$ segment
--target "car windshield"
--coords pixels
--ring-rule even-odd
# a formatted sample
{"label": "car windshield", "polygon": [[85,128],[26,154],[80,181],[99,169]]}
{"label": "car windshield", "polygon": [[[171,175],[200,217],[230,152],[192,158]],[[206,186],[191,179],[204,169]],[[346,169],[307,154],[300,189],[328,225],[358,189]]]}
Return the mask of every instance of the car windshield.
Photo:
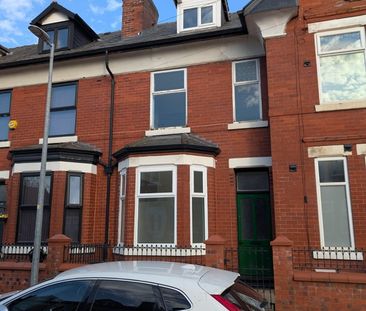
{"label": "car windshield", "polygon": [[263,311],[267,303],[265,299],[253,289],[244,283],[239,277],[235,282],[235,284],[227,289],[221,296],[228,300],[242,310],[247,311]]}

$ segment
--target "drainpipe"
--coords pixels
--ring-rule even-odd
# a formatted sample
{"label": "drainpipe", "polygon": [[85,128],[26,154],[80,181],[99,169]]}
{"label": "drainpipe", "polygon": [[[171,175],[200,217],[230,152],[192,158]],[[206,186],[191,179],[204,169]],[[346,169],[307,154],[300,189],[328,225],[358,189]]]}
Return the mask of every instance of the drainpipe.
{"label": "drainpipe", "polygon": [[105,244],[103,255],[103,260],[106,261],[108,256],[108,250],[107,246],[109,243],[109,227],[110,205],[111,178],[112,177],[113,171],[114,166],[113,165],[112,151],[113,143],[113,124],[114,116],[115,94],[115,78],[109,66],[109,55],[108,50],[106,50],[105,57],[105,65],[111,79],[110,111],[109,118],[109,131],[108,154],[108,160],[107,165],[104,166],[104,170],[107,177],[106,186],[106,205],[105,212],[106,210],[105,221],[105,235],[104,246]]}

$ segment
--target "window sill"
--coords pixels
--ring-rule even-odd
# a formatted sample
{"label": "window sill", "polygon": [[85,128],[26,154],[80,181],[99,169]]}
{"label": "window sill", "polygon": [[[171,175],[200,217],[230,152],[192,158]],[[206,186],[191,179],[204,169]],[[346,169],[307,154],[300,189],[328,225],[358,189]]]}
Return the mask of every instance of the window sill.
{"label": "window sill", "polygon": [[[78,137],[76,136],[63,136],[59,137],[54,137],[48,138],[48,144],[63,143],[72,142],[76,142],[78,141]],[[40,138],[39,140],[39,144],[43,144],[43,138]]]}
{"label": "window sill", "polygon": [[366,101],[361,101],[363,102],[355,102],[339,103],[323,104],[315,105],[315,108],[316,112],[332,111],[343,110],[359,109],[366,108]]}
{"label": "window sill", "polygon": [[236,122],[229,124],[228,125],[228,130],[248,129],[251,128],[259,128],[268,127],[268,121],[248,121],[244,122]]}
{"label": "window sill", "polygon": [[145,131],[145,136],[152,136],[169,135],[178,134],[191,133],[191,131],[190,127],[180,127],[178,128],[168,128],[152,130]]}
{"label": "window sill", "polygon": [[0,141],[0,148],[9,148],[11,144],[11,142],[9,141]]}
{"label": "window sill", "polygon": [[317,259],[321,260],[325,259],[332,260],[346,260],[363,261],[363,254],[364,253],[350,250],[349,251],[345,250],[330,249],[332,250],[325,250],[313,251],[313,259]]}

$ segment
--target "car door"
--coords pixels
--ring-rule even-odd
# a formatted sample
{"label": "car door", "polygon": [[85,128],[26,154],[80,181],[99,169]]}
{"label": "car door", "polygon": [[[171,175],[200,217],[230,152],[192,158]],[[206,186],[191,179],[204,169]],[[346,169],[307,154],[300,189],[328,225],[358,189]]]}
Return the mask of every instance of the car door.
{"label": "car door", "polygon": [[9,311],[85,311],[85,304],[89,295],[90,294],[95,282],[90,280],[71,280],[69,281],[61,282],[46,285],[33,291],[27,292],[22,296],[16,298],[12,301],[5,304]]}

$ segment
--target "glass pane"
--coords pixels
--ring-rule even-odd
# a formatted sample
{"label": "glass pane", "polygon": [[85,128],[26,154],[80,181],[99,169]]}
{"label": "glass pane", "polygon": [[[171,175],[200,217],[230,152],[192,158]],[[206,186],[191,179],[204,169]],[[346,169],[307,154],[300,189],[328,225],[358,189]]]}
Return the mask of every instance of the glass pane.
{"label": "glass pane", "polygon": [[324,242],[326,247],[350,247],[351,245],[350,229],[349,225],[348,208],[346,197],[346,186],[322,186],[321,189],[322,217],[323,215]]}
{"label": "glass pane", "polygon": [[173,183],[173,172],[171,171],[162,171],[160,172],[142,172],[141,174],[140,189],[140,193],[171,193],[173,190],[172,181]]}
{"label": "glass pane", "polygon": [[174,198],[149,198],[145,199],[139,199],[138,231],[138,243],[174,243]]}
{"label": "glass pane", "polygon": [[270,241],[272,239],[271,222],[271,215],[269,212],[269,208],[267,200],[263,198],[257,198],[253,200],[255,200],[256,220],[256,228],[257,240],[266,240]]}
{"label": "glass pane", "polygon": [[80,309],[79,307],[85,298],[90,286],[90,281],[83,281],[75,280],[77,281],[66,282],[59,284],[51,285],[35,291],[12,302],[8,307],[9,311],[31,310],[44,311],[56,310],[69,311],[75,311]]}
{"label": "glass pane", "polygon": [[366,70],[365,57],[363,52],[359,53],[356,53],[341,55],[328,56],[320,58],[320,67],[322,98],[322,102],[326,103],[329,102],[337,102],[345,100],[358,100],[366,98]]}
{"label": "glass pane", "polygon": [[0,92],[0,114],[8,114],[10,110],[11,94],[11,92]]}
{"label": "glass pane", "polygon": [[165,304],[167,308],[166,311],[186,310],[191,308],[191,306],[188,300],[180,293],[174,290],[162,287],[160,287],[160,290],[162,294]]}
{"label": "glass pane", "polygon": [[212,6],[208,6],[206,7],[202,7],[201,10],[201,24],[213,23],[213,8]]}
{"label": "glass pane", "polygon": [[65,209],[65,215],[64,234],[67,236],[72,239],[73,242],[79,242],[80,240],[80,214],[81,212],[80,208],[69,208]]}
{"label": "glass pane", "polygon": [[269,191],[269,181],[268,172],[264,171],[248,171],[246,172],[238,172],[237,175],[237,190],[240,191]]}
{"label": "glass pane", "polygon": [[119,240],[122,244],[124,242],[124,238],[125,224],[125,200],[123,199],[124,200],[120,200],[120,225],[119,223],[120,229],[120,235]]}
{"label": "glass pane", "polygon": [[[52,42],[54,42],[54,31],[47,31],[48,36],[49,35],[51,43]],[[43,50],[45,51],[50,50],[50,46],[45,42],[43,42]]]}
{"label": "glass pane", "polygon": [[64,48],[68,47],[68,32],[69,34],[68,28],[62,28],[64,29],[59,29],[57,33],[57,41],[56,48],[61,49],[59,48]]}
{"label": "glass pane", "polygon": [[76,84],[70,84],[72,85],[67,85],[53,86],[52,90],[51,103],[51,108],[57,108],[70,107],[75,106],[76,100]]}
{"label": "glass pane", "polygon": [[6,206],[7,198],[7,186],[4,184],[0,184],[0,213],[3,212],[3,208],[7,207]]}
{"label": "glass pane", "polygon": [[348,50],[357,49],[362,47],[361,37],[361,33],[359,31],[355,32],[354,32],[339,34],[323,36],[320,37],[321,52],[327,52],[343,50]]}
{"label": "glass pane", "polygon": [[241,82],[256,81],[258,80],[257,73],[257,65],[256,61],[252,60],[254,61],[248,61],[237,63],[235,64],[236,82]]}
{"label": "glass pane", "polygon": [[121,177],[121,196],[125,196],[126,194],[126,174],[123,174]]}
{"label": "glass pane", "polygon": [[203,172],[199,171],[194,171],[194,193],[203,193]]}
{"label": "glass pane", "polygon": [[[20,207],[19,218],[17,237],[17,242],[32,243],[34,242],[34,236],[36,217],[36,208],[26,207]],[[44,208],[43,213],[42,237],[42,241],[45,242],[49,237],[50,212],[50,208]]]}
{"label": "glass pane", "polygon": [[162,73],[158,73],[154,74],[154,90],[155,92],[179,89],[184,89],[185,87],[185,78],[184,71],[182,70],[180,71],[175,71]]}
{"label": "glass pane", "polygon": [[160,128],[182,126],[186,126],[186,93],[184,92],[177,93],[160,95],[154,96],[154,128]]}
{"label": "glass pane", "polygon": [[[22,196],[21,205],[33,206],[37,206],[38,196],[39,180],[39,176],[25,176],[24,178],[23,176],[22,187]],[[51,180],[51,176],[46,176],[45,182],[45,186],[44,205],[49,205],[50,203]]]}
{"label": "glass pane", "polygon": [[197,8],[194,8],[190,9],[184,10],[184,23],[183,27],[184,29],[188,28],[197,27],[198,25],[198,10]]}
{"label": "glass pane", "polygon": [[8,135],[9,129],[8,124],[10,120],[10,117],[0,117],[0,141],[7,141],[8,139]]}
{"label": "glass pane", "polygon": [[53,136],[71,135],[75,134],[75,126],[76,112],[75,108],[70,110],[60,111],[51,111],[50,116],[50,123],[49,136]]}
{"label": "glass pane", "polygon": [[81,205],[81,199],[82,201],[81,194],[81,187],[82,189],[81,180],[81,176],[75,176],[71,175],[73,176],[69,176],[69,193],[68,204],[71,205]]}
{"label": "glass pane", "polygon": [[331,161],[320,161],[318,162],[319,168],[319,172],[320,182],[345,182],[344,165],[343,160],[333,160]]}
{"label": "glass pane", "polygon": [[162,310],[159,306],[158,300],[155,294],[153,286],[149,284],[145,284],[123,281],[102,281],[96,293],[95,300],[93,304],[92,311],[121,311],[126,310],[130,311],[155,310],[157,311]]}
{"label": "glass pane", "polygon": [[204,202],[204,198],[192,198],[192,225],[193,239],[193,243],[203,243],[205,240],[205,215]]}
{"label": "glass pane", "polygon": [[260,99],[260,91],[259,84],[258,83],[254,84],[235,86],[235,99],[236,117],[236,121],[243,121],[258,120],[261,118],[260,113],[261,104]]}

